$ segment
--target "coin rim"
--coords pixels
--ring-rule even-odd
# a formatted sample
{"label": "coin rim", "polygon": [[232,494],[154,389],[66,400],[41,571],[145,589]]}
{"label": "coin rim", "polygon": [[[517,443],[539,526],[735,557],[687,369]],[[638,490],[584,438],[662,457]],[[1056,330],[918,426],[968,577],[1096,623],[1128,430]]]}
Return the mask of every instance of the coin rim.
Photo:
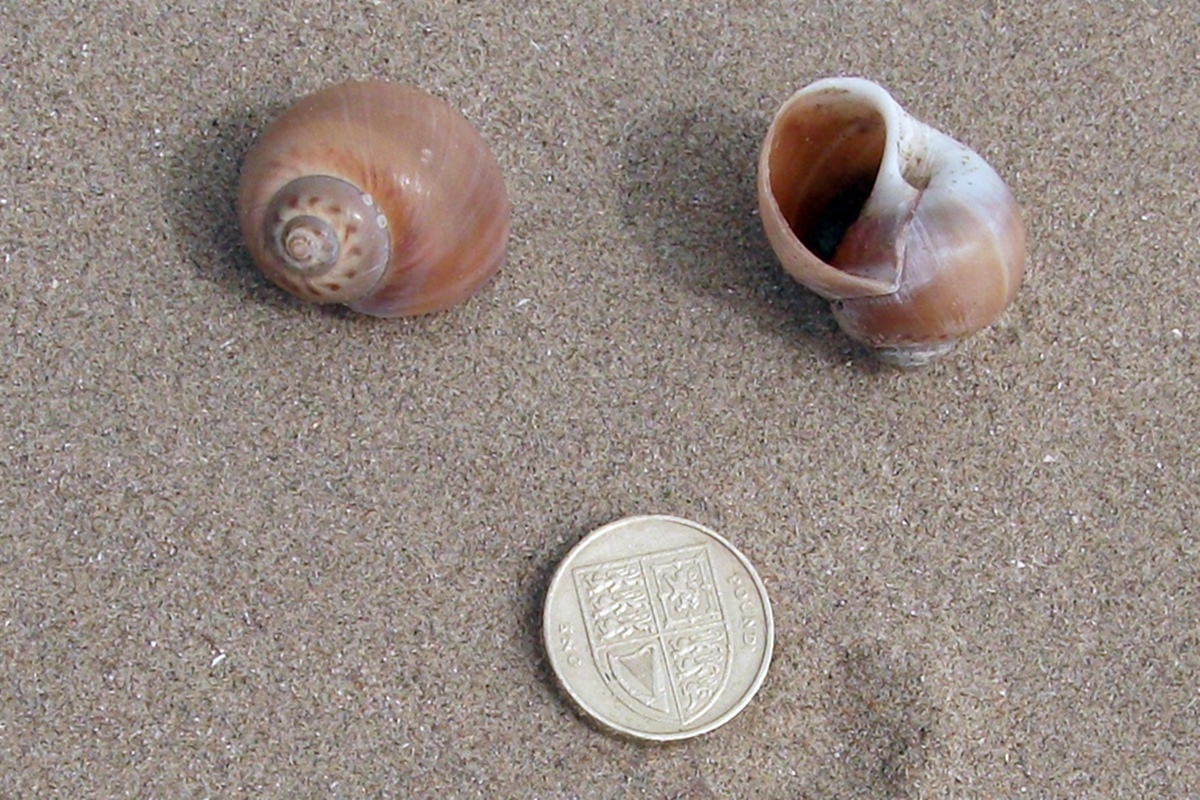
{"label": "coin rim", "polygon": [[[584,536],[562,559],[548,585],[543,605],[542,622],[543,645],[551,671],[560,690],[585,717],[609,732],[622,737],[657,743],[665,743],[693,738],[709,733],[725,724],[742,711],[756,695],[764,682],[772,660],[774,645],[774,621],[770,601],[764,584],[756,569],[741,551],[717,532],[697,522],[673,515],[648,514],[628,516],[606,524]],[[701,727],[673,733],[660,734],[628,729],[608,720],[599,712],[594,709],[564,680],[552,648],[551,615],[551,601],[568,571],[568,567],[578,554],[596,539],[602,537],[612,529],[649,521],[666,521],[692,528],[711,537],[724,546],[743,566],[749,574],[763,604],[765,619],[764,627],[766,639],[762,663],[749,687],[727,711]]]}

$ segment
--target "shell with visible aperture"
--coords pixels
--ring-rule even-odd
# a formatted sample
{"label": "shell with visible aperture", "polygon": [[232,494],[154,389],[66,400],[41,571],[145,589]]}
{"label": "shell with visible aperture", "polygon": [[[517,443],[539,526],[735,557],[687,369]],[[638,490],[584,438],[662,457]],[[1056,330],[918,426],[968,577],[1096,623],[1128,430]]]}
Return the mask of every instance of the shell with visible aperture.
{"label": "shell with visible aperture", "polygon": [[805,286],[831,301],[835,319],[850,337],[870,347],[881,359],[902,366],[922,365],[951,349],[957,342],[992,323],[1013,300],[1024,275],[1027,239],[1019,208],[1007,185],[975,151],[910,116],[882,86],[861,78],[830,78],[808,85],[785,102],[772,121],[760,153],[758,183],[760,213],[765,232],[784,269]]}

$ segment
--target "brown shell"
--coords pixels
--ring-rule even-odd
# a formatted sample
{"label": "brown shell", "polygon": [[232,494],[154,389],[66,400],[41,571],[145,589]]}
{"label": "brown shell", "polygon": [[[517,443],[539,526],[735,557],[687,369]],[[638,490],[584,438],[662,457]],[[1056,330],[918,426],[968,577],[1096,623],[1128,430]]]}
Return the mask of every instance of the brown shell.
{"label": "brown shell", "polygon": [[768,237],[785,270],[803,284],[833,302],[833,314],[845,332],[884,359],[902,366],[922,365],[995,320],[1013,300],[1024,274],[1025,230],[1017,204],[1003,181],[975,151],[909,116],[881,86],[862,79],[836,78],[816,82],[794,94],[779,110],[764,141],[759,164],[759,212]]}
{"label": "brown shell", "polygon": [[[463,301],[489,280],[504,259],[511,211],[499,165],[477,131],[459,112],[441,100],[415,88],[376,80],[337,84],[304,97],[271,122],[247,155],[242,168],[238,201],[242,237],[256,264],[271,281],[308,302],[341,302],[358,311],[382,317],[408,316],[441,310]],[[320,259],[330,253],[336,260],[329,264]]]}

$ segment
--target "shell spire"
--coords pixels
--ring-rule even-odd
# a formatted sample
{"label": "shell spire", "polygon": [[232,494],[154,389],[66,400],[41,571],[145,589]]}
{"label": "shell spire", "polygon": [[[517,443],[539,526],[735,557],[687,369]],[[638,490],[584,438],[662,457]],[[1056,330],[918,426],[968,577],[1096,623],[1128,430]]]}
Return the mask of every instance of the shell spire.
{"label": "shell spire", "polygon": [[472,125],[450,105],[416,88],[380,81],[340,83],[306,96],[273,120],[247,155],[242,169],[238,206],[243,238],[257,265],[270,280],[301,299],[318,303],[343,303],[360,312],[383,317],[407,316],[441,310],[464,301],[486,283],[504,259],[511,211],[500,169],[494,156]]}

